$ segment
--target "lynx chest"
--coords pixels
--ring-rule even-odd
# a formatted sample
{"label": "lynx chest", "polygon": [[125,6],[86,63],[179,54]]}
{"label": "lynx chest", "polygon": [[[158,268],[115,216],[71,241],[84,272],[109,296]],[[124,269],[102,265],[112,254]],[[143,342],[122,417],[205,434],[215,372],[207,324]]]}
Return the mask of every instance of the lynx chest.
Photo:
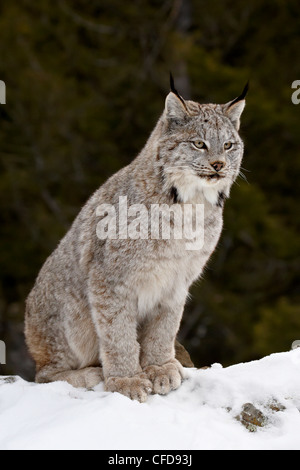
{"label": "lynx chest", "polygon": [[145,315],[158,304],[164,302],[165,299],[173,298],[174,303],[184,303],[188,290],[191,285],[201,274],[205,265],[213,252],[218,241],[222,227],[222,218],[221,214],[213,215],[205,219],[203,235],[203,240],[200,240],[201,248],[197,245],[197,239],[194,246],[192,242],[186,239],[178,240],[172,240],[164,244],[157,242],[156,249],[146,251],[147,255],[144,263],[138,270],[138,275],[135,281],[136,291],[137,295],[138,309],[141,315]]}

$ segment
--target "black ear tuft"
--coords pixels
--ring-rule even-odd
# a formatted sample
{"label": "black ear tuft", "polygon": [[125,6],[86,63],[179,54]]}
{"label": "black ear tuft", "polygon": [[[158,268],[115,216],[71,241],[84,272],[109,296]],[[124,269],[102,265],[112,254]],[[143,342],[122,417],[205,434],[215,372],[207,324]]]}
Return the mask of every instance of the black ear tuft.
{"label": "black ear tuft", "polygon": [[175,94],[178,97],[185,107],[186,109],[186,105],[184,100],[175,87],[174,79],[172,74],[170,71],[170,88],[171,92]]}
{"label": "black ear tuft", "polygon": [[175,87],[174,79],[172,74],[170,71],[170,89],[175,95],[179,96],[179,94],[176,88]]}
{"label": "black ear tuft", "polygon": [[242,95],[240,95],[230,103],[230,107],[231,106],[238,102],[239,101],[244,100],[248,92],[249,88],[249,79],[245,86],[241,94]]}

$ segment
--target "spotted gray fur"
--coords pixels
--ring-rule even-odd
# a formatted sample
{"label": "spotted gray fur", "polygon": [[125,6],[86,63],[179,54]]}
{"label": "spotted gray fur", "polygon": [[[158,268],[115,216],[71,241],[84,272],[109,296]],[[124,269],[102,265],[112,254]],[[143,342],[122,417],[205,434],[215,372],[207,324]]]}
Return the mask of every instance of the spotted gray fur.
{"label": "spotted gray fur", "polygon": [[[243,151],[243,143],[238,133],[240,116],[245,104],[244,98],[223,105],[211,104],[204,105],[178,97],[173,91],[166,98],[165,109],[142,151],[129,165],[115,174],[91,196],[56,249],[46,261],[27,300],[25,330],[27,345],[36,364],[36,382],[65,380],[77,387],[91,387],[104,380],[105,390],[122,393],[133,399],[145,401],[149,393],[165,394],[179,387],[184,375],[181,365],[175,358],[174,342],[178,331],[189,288],[201,274],[218,241],[222,227],[223,202],[239,172]],[[128,196],[128,204],[144,204],[149,208],[151,204],[204,204],[204,247],[196,251],[186,251],[185,240],[98,240],[96,233],[97,218],[96,209],[102,203],[118,204],[119,196]],[[211,165],[219,161],[223,167],[217,173]],[[233,142],[229,150],[224,149],[225,142]],[[202,149],[195,145],[205,141],[206,148]]]}

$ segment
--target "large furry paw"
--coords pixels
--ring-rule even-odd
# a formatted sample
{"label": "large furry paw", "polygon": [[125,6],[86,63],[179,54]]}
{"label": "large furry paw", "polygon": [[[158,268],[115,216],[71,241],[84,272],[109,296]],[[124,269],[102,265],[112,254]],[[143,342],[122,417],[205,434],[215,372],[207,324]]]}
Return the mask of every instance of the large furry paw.
{"label": "large furry paw", "polygon": [[172,390],[176,390],[181,384],[184,376],[183,369],[180,363],[175,359],[174,359],[166,363],[161,366],[156,365],[152,365],[148,366],[143,370],[151,382],[153,386],[153,392],[157,394],[166,395]]}
{"label": "large furry paw", "polygon": [[83,387],[88,388],[92,388],[99,384],[104,379],[102,369],[101,367],[89,367],[84,370],[84,372],[83,376],[84,382]]}
{"label": "large furry paw", "polygon": [[141,373],[132,377],[110,377],[105,380],[105,391],[118,392],[124,395],[133,400],[137,400],[140,402],[145,402],[152,391],[152,384],[147,378],[146,374]]}

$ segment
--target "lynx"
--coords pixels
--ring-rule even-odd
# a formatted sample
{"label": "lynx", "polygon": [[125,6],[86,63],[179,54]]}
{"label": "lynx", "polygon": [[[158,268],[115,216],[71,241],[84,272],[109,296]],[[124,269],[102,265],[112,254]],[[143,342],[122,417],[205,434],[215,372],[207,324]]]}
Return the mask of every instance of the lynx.
{"label": "lynx", "polygon": [[[180,386],[184,377],[184,369],[175,356],[175,343],[190,285],[199,277],[216,246],[222,230],[224,203],[238,174],[243,154],[243,143],[239,135],[240,117],[245,105],[247,85],[240,96],[225,104],[202,104],[181,98],[171,78],[171,90],[166,98],[164,110],[146,144],[138,156],[127,166],[109,178],[89,199],[58,246],[43,265],[26,303],[25,334],[29,350],[36,364],[36,382],[67,381],[75,387],[93,387],[103,380],[105,390],[119,393],[144,403],[150,394],[166,394]],[[97,208],[101,204],[110,204],[116,208],[120,196],[127,196],[129,204],[142,204],[148,208],[152,204],[174,205],[202,204],[204,208],[204,244],[199,250],[186,250],[185,239],[99,239],[95,231],[98,221]]]}

